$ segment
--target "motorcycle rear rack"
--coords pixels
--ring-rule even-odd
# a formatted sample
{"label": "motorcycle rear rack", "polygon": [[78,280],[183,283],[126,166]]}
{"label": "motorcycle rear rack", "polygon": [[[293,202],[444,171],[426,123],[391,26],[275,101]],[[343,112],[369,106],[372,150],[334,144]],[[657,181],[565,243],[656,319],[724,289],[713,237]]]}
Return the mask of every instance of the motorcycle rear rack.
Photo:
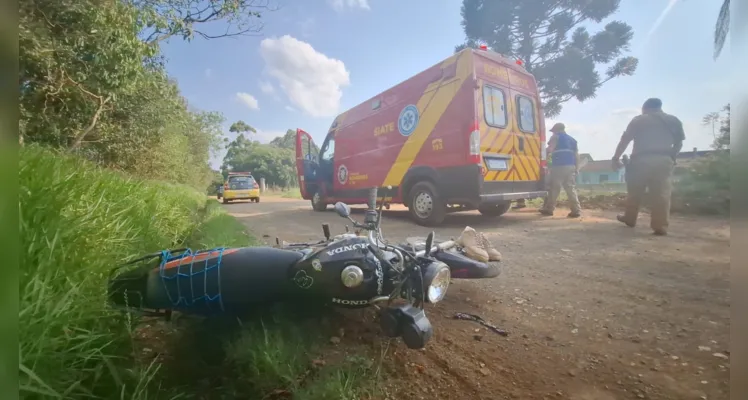
{"label": "motorcycle rear rack", "polygon": [[[223,254],[226,249],[222,247],[193,252],[190,248],[172,249],[150,254],[127,262],[110,270],[109,281],[116,281],[133,280],[142,279],[142,275],[136,273],[123,276],[123,272],[141,272],[146,275],[155,268],[159,268],[159,276],[165,287],[168,281],[180,280],[190,280],[189,287],[193,287],[192,280],[195,276],[213,271],[218,274],[218,287],[216,293],[189,294],[180,292],[180,285],[177,283],[175,293],[167,289],[166,293],[174,307],[194,306],[202,302],[211,309],[210,303],[216,302],[222,312],[224,308],[221,294],[220,279],[220,270]],[[171,310],[147,310],[140,306],[128,307],[135,310],[144,315],[155,316],[163,316],[170,319]],[[219,256],[196,260],[200,254],[217,252]],[[166,264],[177,261],[177,265],[169,270],[176,273],[167,273]],[[193,264],[202,264],[202,269],[193,271]],[[130,268],[137,263],[143,263],[136,268]],[[186,267],[189,271],[183,272],[181,267]],[[139,304],[143,305],[142,298]]]}

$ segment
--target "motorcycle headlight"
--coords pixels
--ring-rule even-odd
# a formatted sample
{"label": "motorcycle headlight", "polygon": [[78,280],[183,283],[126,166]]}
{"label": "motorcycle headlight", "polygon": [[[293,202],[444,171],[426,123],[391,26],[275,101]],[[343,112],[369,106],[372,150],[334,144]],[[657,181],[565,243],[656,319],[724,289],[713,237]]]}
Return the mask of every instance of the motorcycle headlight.
{"label": "motorcycle headlight", "polygon": [[428,266],[424,275],[424,288],[426,292],[426,300],[430,303],[435,303],[441,301],[446,295],[451,279],[451,273],[449,268],[446,264],[439,262],[434,262]]}

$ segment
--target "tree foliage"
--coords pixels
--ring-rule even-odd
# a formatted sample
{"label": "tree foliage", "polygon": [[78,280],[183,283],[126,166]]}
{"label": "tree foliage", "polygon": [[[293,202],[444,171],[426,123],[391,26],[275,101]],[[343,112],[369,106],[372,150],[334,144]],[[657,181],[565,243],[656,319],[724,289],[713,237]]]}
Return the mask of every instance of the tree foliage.
{"label": "tree foliage", "polygon": [[296,144],[296,130],[288,129],[286,133],[282,136],[277,137],[273,139],[270,143],[270,145],[281,148],[295,150]]}
{"label": "tree foliage", "polygon": [[[560,114],[563,103],[573,98],[583,101],[594,97],[598,89],[609,80],[622,76],[630,76],[635,72],[638,62],[637,58],[622,55],[628,51],[633,32],[629,25],[620,21],[610,21],[598,32],[591,34],[585,26],[591,22],[600,23],[618,10],[621,0],[538,0],[534,1],[518,0],[463,0],[461,13],[466,42],[456,47],[456,51],[483,43],[496,52],[521,59],[526,69],[535,76],[544,104],[546,116],[551,117]],[[603,77],[596,69],[601,65],[607,66]]]}
{"label": "tree foliage", "polygon": [[244,121],[240,120],[231,125],[229,129],[230,132],[235,133],[256,133],[256,129],[253,127],[247,124]]}
{"label": "tree foliage", "polygon": [[714,42],[714,59],[717,59],[720,55],[726,41],[730,28],[730,0],[723,0],[723,2],[715,25]]}
{"label": "tree foliage", "polygon": [[707,114],[703,120],[711,122],[716,120],[719,124],[719,129],[713,142],[712,147],[716,152],[695,162],[688,167],[684,176],[675,185],[674,201],[680,208],[696,211],[700,213],[730,213],[731,186],[730,173],[730,105],[728,104],[719,112]]}
{"label": "tree foliage", "polygon": [[[141,11],[139,15],[140,23],[144,25],[143,37],[145,42],[156,44],[175,36],[180,37],[185,40],[191,40],[196,36],[206,39],[257,34],[262,30],[263,26],[261,19],[263,12],[275,9],[270,0],[211,0],[207,2],[200,0],[127,0],[127,2]],[[221,30],[210,29],[211,22],[224,21],[224,26]]]}
{"label": "tree foliage", "polygon": [[257,178],[265,178],[267,186],[290,187],[297,185],[295,161],[295,145],[293,141],[285,140],[290,137],[295,138],[295,131],[289,130],[286,135],[276,138],[269,144],[264,144],[250,140],[240,133],[235,140],[231,141],[226,147],[227,151],[223,161],[222,171],[225,178],[229,171],[244,171],[251,172]]}
{"label": "tree foliage", "polygon": [[[35,142],[77,153],[102,165],[157,179],[171,180],[203,188],[211,178],[209,163],[210,153],[219,149],[223,117],[218,113],[191,110],[180,93],[176,83],[167,76],[158,44],[169,37],[191,38],[196,35],[209,38],[251,33],[260,30],[260,12],[269,8],[269,0],[129,0],[123,1],[65,0],[53,1],[30,0],[19,3],[19,101],[20,105],[19,142]],[[211,22],[224,21],[229,30],[216,33],[210,31]],[[245,124],[243,133],[254,129]]]}
{"label": "tree foliage", "polygon": [[717,133],[714,141],[712,147],[717,150],[728,150],[730,147],[730,121],[731,113],[730,104],[726,104],[722,109],[720,113],[709,113],[712,114],[716,114],[719,121],[719,129]]}

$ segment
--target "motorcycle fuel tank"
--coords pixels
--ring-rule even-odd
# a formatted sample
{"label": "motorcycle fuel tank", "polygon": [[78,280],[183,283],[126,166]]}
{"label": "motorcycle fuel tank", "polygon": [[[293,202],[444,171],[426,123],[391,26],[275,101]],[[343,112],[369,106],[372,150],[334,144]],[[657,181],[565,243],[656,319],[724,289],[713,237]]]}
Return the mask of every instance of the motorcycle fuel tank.
{"label": "motorcycle fuel tank", "polygon": [[[363,237],[349,237],[330,243],[324,247],[315,250],[296,263],[289,273],[289,278],[299,294],[321,298],[325,298],[340,306],[357,307],[368,306],[368,300],[383,293],[388,293],[385,285],[387,272],[371,250],[368,239]],[[352,287],[348,287],[343,283],[342,274],[347,267],[357,267],[361,272],[360,283]],[[350,268],[346,271],[357,270]]]}

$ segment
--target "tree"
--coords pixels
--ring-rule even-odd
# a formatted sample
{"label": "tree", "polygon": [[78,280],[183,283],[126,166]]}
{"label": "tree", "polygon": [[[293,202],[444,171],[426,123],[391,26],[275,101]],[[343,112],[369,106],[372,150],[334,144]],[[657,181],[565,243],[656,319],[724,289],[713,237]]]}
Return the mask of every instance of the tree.
{"label": "tree", "polygon": [[720,55],[726,41],[730,26],[730,0],[723,0],[723,2],[715,25],[714,42],[714,53],[713,58],[716,60]]}
{"label": "tree", "polygon": [[281,148],[292,149],[290,150],[295,150],[296,144],[296,130],[288,129],[286,133],[282,136],[277,137],[271,140],[270,145]]}
{"label": "tree", "polygon": [[703,117],[702,121],[702,125],[705,126],[711,126],[713,138],[716,140],[716,125],[720,120],[720,113],[718,112],[710,112]]}
{"label": "tree", "polygon": [[[263,12],[276,9],[269,0],[211,0],[207,2],[200,0],[125,0],[139,10],[139,21],[145,28],[142,34],[143,40],[148,43],[157,45],[161,42],[175,36],[180,37],[185,40],[192,40],[196,35],[206,39],[258,34],[262,30],[263,25],[260,20]],[[223,28],[217,31],[208,29],[212,24],[215,28],[217,21],[223,21]]]}
{"label": "tree", "polygon": [[139,36],[145,26],[138,24],[140,10],[125,2],[101,2],[90,0],[61,0],[57,2],[30,0],[19,4],[19,142],[31,142],[72,151],[103,166],[150,178],[189,184],[202,190],[210,179],[209,157],[211,151],[217,150],[223,118],[220,114],[190,109],[174,81],[168,78],[157,47],[144,42]]}
{"label": "tree", "polygon": [[250,171],[257,178],[265,178],[267,184],[272,186],[289,187],[296,185],[295,152],[292,148],[279,147],[275,145],[265,144],[249,140],[241,134],[227,145],[227,153],[223,160],[222,171],[226,178],[229,171]]}
{"label": "tree", "polygon": [[720,126],[718,135],[716,137],[712,147],[718,150],[725,150],[730,148],[730,119],[731,115],[730,104],[727,104],[722,110],[724,116],[720,114]]}
{"label": "tree", "polygon": [[[633,33],[629,25],[620,21],[611,21],[600,31],[591,36],[585,26],[592,22],[599,23],[618,11],[620,0],[539,0],[535,1],[517,0],[464,0],[461,11],[466,43],[456,47],[456,51],[483,43],[496,52],[522,60],[526,69],[535,76],[543,102],[546,116],[551,117],[560,114],[563,103],[573,98],[581,102],[594,97],[598,89],[605,83],[617,77],[633,75],[638,64],[637,58],[621,55],[628,50]],[[609,65],[603,78],[595,68],[599,65]]]}
{"label": "tree", "polygon": [[247,124],[244,121],[240,120],[231,125],[229,129],[230,132],[235,133],[243,134],[246,133],[256,133],[256,129],[251,126]]}
{"label": "tree", "polygon": [[[288,129],[286,133],[282,136],[274,138],[270,143],[270,145],[281,148],[289,149],[295,152],[296,148],[296,137],[297,133],[296,130]],[[319,152],[319,147],[313,142],[310,143],[311,153],[316,156]],[[302,146],[307,146],[307,140],[306,136],[302,136]]]}

